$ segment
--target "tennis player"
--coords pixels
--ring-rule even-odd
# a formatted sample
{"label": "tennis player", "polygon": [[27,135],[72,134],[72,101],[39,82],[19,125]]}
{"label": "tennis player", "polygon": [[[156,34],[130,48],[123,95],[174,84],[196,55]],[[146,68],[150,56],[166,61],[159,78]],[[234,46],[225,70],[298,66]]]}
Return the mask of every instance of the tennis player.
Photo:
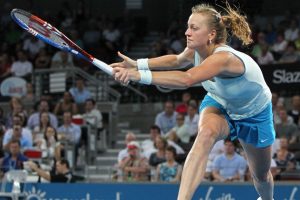
{"label": "tennis player", "polygon": [[[246,45],[251,43],[251,31],[245,17],[239,13],[238,9],[233,9],[228,3],[225,9],[226,15],[222,15],[214,8],[205,4],[197,5],[192,8],[192,13],[189,18],[186,32],[187,46],[185,50],[178,55],[168,55],[150,59],[139,59],[135,61],[119,52],[119,56],[125,61],[112,64],[115,79],[124,84],[131,80],[144,84],[151,84],[174,88],[186,88],[201,82],[207,93],[200,106],[200,117],[197,137],[187,157],[184,167],[178,196],[178,200],[190,200],[204,176],[209,153],[216,141],[230,136],[232,140],[238,138],[245,151],[255,187],[262,200],[273,200],[273,178],[270,171],[271,155],[271,146],[275,137],[273,122],[271,99],[271,92],[266,84],[258,64],[249,56],[226,45],[228,30]],[[151,71],[166,67],[170,68],[180,66],[189,61],[194,63],[194,67],[186,71]]]}

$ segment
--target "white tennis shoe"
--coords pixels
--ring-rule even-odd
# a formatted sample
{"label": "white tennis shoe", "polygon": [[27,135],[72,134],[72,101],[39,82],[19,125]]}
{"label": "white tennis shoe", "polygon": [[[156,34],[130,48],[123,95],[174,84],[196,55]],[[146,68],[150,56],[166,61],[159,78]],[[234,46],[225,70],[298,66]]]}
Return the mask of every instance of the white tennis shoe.
{"label": "white tennis shoe", "polygon": [[[260,197],[256,200],[262,200],[262,198]],[[274,199],[273,198],[273,200],[274,200]]]}

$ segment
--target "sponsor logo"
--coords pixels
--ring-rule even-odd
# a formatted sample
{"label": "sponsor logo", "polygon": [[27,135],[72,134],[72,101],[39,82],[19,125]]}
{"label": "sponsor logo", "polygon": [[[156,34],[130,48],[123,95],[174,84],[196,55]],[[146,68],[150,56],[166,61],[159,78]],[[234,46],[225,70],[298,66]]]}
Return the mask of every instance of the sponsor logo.
{"label": "sponsor logo", "polygon": [[284,69],[282,70],[275,70],[273,73],[273,78],[272,82],[276,84],[287,83],[300,83],[300,73],[299,71],[291,72],[287,71]]}

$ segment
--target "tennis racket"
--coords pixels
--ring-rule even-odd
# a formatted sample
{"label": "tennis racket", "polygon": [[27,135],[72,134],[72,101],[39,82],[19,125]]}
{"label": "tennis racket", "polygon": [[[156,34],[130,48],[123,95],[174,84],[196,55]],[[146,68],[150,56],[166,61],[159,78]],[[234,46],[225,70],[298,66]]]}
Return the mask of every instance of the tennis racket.
{"label": "tennis racket", "polygon": [[62,33],[57,29],[47,22],[32,14],[23,10],[19,9],[13,9],[11,12],[11,16],[14,21],[20,26],[34,36],[51,45],[64,51],[70,52],[78,57],[82,58],[91,63],[108,74],[112,76],[112,67],[102,61],[95,58],[82,49]]}

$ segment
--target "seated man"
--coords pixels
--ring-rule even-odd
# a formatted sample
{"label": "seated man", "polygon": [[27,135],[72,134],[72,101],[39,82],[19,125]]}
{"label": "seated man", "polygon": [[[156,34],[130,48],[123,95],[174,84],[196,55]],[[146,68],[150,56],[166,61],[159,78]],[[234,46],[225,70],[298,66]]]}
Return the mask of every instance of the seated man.
{"label": "seated man", "polygon": [[5,132],[3,140],[3,147],[6,151],[8,149],[10,144],[11,140],[17,140],[20,142],[20,146],[22,149],[25,148],[29,148],[33,146],[33,144],[32,133],[27,129],[19,125],[13,125],[13,129],[9,129]]}
{"label": "seated man", "polygon": [[99,129],[101,129],[103,128],[103,124],[102,120],[103,118],[101,113],[99,109],[96,108],[96,104],[95,100],[91,99],[87,99],[85,102],[85,113],[83,115],[84,120],[85,118],[86,123],[87,123],[96,127]]}
{"label": "seated man", "polygon": [[224,148],[224,153],[215,158],[215,159],[213,163],[213,168],[212,175],[214,180],[217,181],[225,182],[234,181],[238,181],[242,180],[245,175],[247,164],[246,160],[241,156],[235,152],[235,144],[230,139],[226,139],[224,142],[225,147]]}
{"label": "seated man", "polygon": [[66,111],[63,115],[63,123],[57,130],[58,133],[60,138],[59,139],[65,140],[70,143],[74,144],[79,145],[81,136],[81,130],[79,126],[73,123],[72,122],[72,115],[70,111]]}
{"label": "seated man", "polygon": [[28,162],[28,166],[34,171],[37,172],[38,175],[43,178],[50,182],[54,182],[69,183],[75,182],[74,178],[69,166],[69,162],[67,160],[63,159],[60,160],[56,162],[55,171],[57,172],[53,173],[49,172],[42,170],[44,169],[39,168],[37,164],[31,161]]}
{"label": "seated man", "polygon": [[120,151],[119,150],[118,157],[118,164],[122,163],[121,162],[124,158],[129,156],[127,146],[131,141],[135,141],[136,139],[136,137],[134,133],[132,132],[128,132],[125,137],[125,142],[126,148],[125,148]]}
{"label": "seated man", "polygon": [[91,98],[91,94],[89,90],[85,87],[84,80],[80,78],[79,77],[76,81],[76,85],[74,87],[70,88],[69,92],[70,92],[73,97],[74,100],[76,104],[81,104],[85,103],[86,100]]}
{"label": "seated man", "polygon": [[175,111],[174,102],[169,100],[170,101],[166,101],[164,105],[164,110],[156,115],[155,120],[155,125],[157,125],[159,127],[161,131],[161,135],[164,135],[172,129],[176,124],[176,118],[177,112]]}
{"label": "seated man", "polygon": [[119,165],[119,167],[122,171],[123,175],[123,181],[145,181],[149,180],[149,171],[148,160],[140,155],[140,147],[137,141],[131,141],[127,146],[129,156],[124,158]]}
{"label": "seated man", "polygon": [[28,160],[28,158],[24,155],[21,153],[20,146],[20,141],[16,139],[14,139],[9,142],[9,151],[8,155],[4,157],[1,168],[4,173],[12,169],[23,169],[23,162]]}
{"label": "seated man", "polygon": [[178,113],[176,117],[176,124],[166,135],[167,138],[173,141],[178,144],[188,144],[190,140],[189,126],[188,125],[184,123],[185,116],[182,114]]}

